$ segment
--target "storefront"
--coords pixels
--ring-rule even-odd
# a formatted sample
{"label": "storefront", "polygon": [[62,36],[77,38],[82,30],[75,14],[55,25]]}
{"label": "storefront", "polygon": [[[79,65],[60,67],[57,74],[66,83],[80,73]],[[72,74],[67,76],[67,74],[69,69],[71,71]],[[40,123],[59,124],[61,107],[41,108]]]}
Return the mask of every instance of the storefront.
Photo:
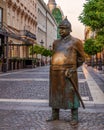
{"label": "storefront", "polygon": [[[1,24],[2,26],[0,28],[0,58],[1,64],[2,68],[1,66],[1,71],[6,72],[8,70],[13,70],[17,69],[26,68],[28,66],[27,61],[29,61],[29,59],[31,59],[34,57],[30,57],[29,52],[29,47],[34,45],[35,44],[36,36],[37,35],[33,34],[27,30],[18,31],[18,33],[14,33],[16,32],[12,29],[8,28],[8,26],[5,26],[2,22]],[[33,61],[31,60],[30,60],[31,63]]]}

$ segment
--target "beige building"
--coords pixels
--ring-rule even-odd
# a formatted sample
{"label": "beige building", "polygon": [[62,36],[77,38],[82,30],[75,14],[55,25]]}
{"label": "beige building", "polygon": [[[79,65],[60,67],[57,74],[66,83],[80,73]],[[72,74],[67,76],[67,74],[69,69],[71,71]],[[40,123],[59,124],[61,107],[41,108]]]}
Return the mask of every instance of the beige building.
{"label": "beige building", "polygon": [[[38,22],[37,27],[37,34],[36,32],[37,36],[37,43],[41,45],[42,46],[43,46],[48,49],[51,49],[53,41],[57,38],[57,24],[54,18],[50,12],[47,6],[44,2],[43,0],[38,0],[37,3],[37,24]],[[43,56],[39,55],[37,57],[39,60],[40,58],[40,62],[44,62],[44,63],[50,60],[49,56],[48,58],[47,58]]]}
{"label": "beige building", "polygon": [[94,38],[96,34],[94,31],[92,31],[90,27],[86,26],[85,29],[85,40],[90,38]]}
{"label": "beige building", "polygon": [[51,46],[53,42],[57,37],[57,24],[54,18],[50,12],[48,8],[44,2],[43,0],[38,0],[37,3],[37,24],[38,22],[37,27],[37,43],[41,44],[41,41],[43,41],[43,45],[47,48],[49,48],[49,46]]}
{"label": "beige building", "polygon": [[0,48],[0,58],[2,61],[2,63],[6,62],[7,64],[7,69],[13,69],[24,68],[26,64],[24,62],[24,57],[25,59],[29,58],[30,54],[29,53],[29,47],[34,45],[36,42],[36,33],[37,19],[36,4],[37,6],[36,0],[26,0],[24,3],[24,0],[0,0],[0,21],[1,25],[0,38],[1,43]]}
{"label": "beige building", "polygon": [[[8,38],[8,42],[13,44],[17,45],[17,46],[12,47],[12,50],[16,50],[12,52],[12,57],[18,57],[19,55],[19,58],[25,58],[29,57],[29,56],[28,52],[29,53],[28,49],[29,47],[24,45],[29,44],[27,45],[32,44],[34,44],[36,39],[35,40],[36,28],[37,23],[36,12],[36,1],[34,0],[29,0],[24,2],[24,0],[5,0],[8,2],[6,3],[7,9],[7,25],[11,32],[12,30],[15,34],[23,36],[21,38],[25,40],[26,40],[26,42],[22,40],[16,39],[15,37],[15,39],[10,37]],[[21,44],[22,46],[18,48],[18,47],[18,43],[19,45]],[[10,54],[9,56],[11,57]]]}
{"label": "beige building", "polygon": [[[2,22],[6,22],[6,5],[4,0],[0,0],[0,24]],[[3,18],[3,16],[4,16],[4,17]]]}
{"label": "beige building", "polygon": [[7,67],[8,70],[15,69],[24,68],[30,61],[27,64],[26,62],[27,59],[29,58],[33,58],[33,54],[31,57],[29,51],[29,47],[34,45],[35,44],[40,44],[44,43],[45,48],[49,48],[52,44],[52,42],[56,39],[57,35],[57,25],[55,20],[51,14],[43,0],[0,0],[0,64],[2,61],[2,64],[6,63]]}

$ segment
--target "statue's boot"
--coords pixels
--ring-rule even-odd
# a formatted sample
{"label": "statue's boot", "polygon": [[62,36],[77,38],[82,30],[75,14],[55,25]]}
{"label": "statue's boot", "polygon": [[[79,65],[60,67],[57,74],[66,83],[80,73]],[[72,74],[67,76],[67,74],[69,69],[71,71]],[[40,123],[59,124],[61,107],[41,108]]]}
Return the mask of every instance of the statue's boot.
{"label": "statue's boot", "polygon": [[49,119],[45,121],[50,121],[59,120],[59,109],[52,108],[52,117]]}
{"label": "statue's boot", "polygon": [[71,109],[71,114],[72,118],[70,122],[71,125],[74,126],[78,125],[78,109]]}

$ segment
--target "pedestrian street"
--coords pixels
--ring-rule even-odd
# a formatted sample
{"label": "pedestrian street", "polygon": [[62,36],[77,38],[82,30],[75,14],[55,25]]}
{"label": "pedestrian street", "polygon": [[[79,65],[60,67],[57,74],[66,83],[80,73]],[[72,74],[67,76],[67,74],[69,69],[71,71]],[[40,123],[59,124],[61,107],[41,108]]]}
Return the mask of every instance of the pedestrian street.
{"label": "pedestrian street", "polygon": [[[57,130],[69,130],[69,129],[73,130],[73,129],[70,125],[69,120],[70,122],[70,110],[61,110],[60,115],[60,120],[58,121],[48,122],[47,124],[46,119],[48,119],[51,115],[51,109],[48,105],[49,93],[49,66],[45,66],[43,67],[39,67],[31,69],[27,69],[13,72],[3,73],[0,74],[0,121],[0,130]],[[79,93],[80,92],[82,98],[85,104],[86,109],[83,109],[82,106],[79,108],[79,124],[77,128],[74,129],[77,130],[103,130],[104,128],[104,94],[97,83],[94,79],[89,72],[87,67],[83,66],[83,67],[78,69]]]}

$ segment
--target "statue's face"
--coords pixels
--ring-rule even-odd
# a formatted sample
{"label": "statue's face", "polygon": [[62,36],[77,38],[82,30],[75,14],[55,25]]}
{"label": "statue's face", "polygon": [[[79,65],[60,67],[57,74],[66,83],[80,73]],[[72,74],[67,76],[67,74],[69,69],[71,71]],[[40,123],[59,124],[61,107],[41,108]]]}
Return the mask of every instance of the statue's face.
{"label": "statue's face", "polygon": [[59,31],[61,37],[63,38],[69,35],[70,33],[69,28],[60,28]]}

